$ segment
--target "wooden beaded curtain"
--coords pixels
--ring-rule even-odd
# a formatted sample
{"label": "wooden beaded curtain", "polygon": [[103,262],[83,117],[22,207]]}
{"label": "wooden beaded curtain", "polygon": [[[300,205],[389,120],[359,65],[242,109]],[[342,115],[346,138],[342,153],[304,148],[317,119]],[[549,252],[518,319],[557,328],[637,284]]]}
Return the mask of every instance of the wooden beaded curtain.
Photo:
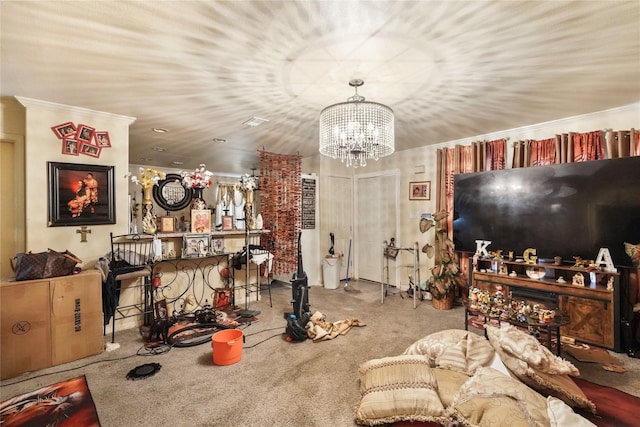
{"label": "wooden beaded curtain", "polygon": [[301,156],[295,155],[284,155],[260,151],[260,199],[261,211],[265,228],[271,229],[271,236],[262,236],[265,241],[270,238],[271,242],[271,250],[274,256],[272,268],[273,274],[290,274],[297,270],[298,233],[301,227],[302,188],[301,181]]}

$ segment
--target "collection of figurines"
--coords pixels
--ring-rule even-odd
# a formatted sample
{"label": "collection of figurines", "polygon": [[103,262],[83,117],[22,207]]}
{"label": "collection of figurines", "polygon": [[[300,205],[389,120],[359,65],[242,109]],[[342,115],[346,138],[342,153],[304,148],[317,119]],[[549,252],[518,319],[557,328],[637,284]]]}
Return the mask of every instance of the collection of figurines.
{"label": "collection of figurines", "polygon": [[505,298],[502,288],[498,286],[493,294],[487,290],[482,290],[476,287],[470,288],[469,293],[469,310],[478,311],[484,315],[506,321],[515,321],[527,323],[530,319],[542,324],[547,324],[551,322],[556,315],[556,311],[545,307],[541,304],[530,304],[523,300],[519,300],[513,299],[511,293]]}

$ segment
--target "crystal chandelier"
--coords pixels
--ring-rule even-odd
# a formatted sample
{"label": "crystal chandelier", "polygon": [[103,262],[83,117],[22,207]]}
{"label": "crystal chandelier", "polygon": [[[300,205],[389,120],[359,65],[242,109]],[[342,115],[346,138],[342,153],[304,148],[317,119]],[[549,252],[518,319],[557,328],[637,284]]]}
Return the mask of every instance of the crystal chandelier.
{"label": "crystal chandelier", "polygon": [[366,102],[364,97],[358,95],[358,88],[364,84],[363,80],[355,79],[350,81],[349,85],[355,88],[355,94],[344,102],[328,106],[320,112],[319,149],[321,154],[340,160],[348,167],[366,166],[368,159],[377,159],[394,153],[394,117],[393,110],[385,105],[373,102]]}

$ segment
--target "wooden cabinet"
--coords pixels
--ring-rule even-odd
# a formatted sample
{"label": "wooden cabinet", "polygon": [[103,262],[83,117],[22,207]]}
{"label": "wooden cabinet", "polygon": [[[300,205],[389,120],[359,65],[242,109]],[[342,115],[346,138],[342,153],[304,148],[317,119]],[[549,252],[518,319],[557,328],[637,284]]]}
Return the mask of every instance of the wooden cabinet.
{"label": "wooden cabinet", "polygon": [[0,363],[1,379],[9,378],[24,372],[36,370],[64,363],[99,353],[103,350],[103,328],[101,276],[97,270],[89,270],[76,275],[58,277],[42,280],[20,281],[3,280],[0,284],[0,323],[1,327],[0,346]]}
{"label": "wooden cabinet", "polygon": [[[620,274],[616,273],[598,271],[594,276],[595,281],[591,283],[589,273],[583,269],[567,265],[539,264],[533,266],[520,262],[501,261],[501,268],[492,269],[492,260],[479,260],[476,272],[470,265],[470,289],[477,288],[494,294],[497,289],[501,289],[504,295],[513,294],[513,298],[528,299],[551,305],[570,317],[570,322],[561,328],[562,335],[585,343],[610,349],[622,353],[620,326]],[[576,274],[581,274],[584,278],[585,286],[572,285],[572,277]],[[528,276],[525,271],[532,267],[545,275],[537,279]]]}

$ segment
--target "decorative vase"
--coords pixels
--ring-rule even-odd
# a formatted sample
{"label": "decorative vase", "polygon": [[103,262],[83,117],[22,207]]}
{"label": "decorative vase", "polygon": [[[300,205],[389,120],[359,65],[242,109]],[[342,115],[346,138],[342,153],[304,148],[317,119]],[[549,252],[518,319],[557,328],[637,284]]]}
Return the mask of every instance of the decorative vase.
{"label": "decorative vase", "polygon": [[193,197],[191,206],[191,210],[202,210],[207,209],[206,203],[204,199],[203,198],[203,188],[199,187],[194,187],[193,190]]}
{"label": "decorative vase", "polygon": [[156,219],[153,210],[153,203],[151,198],[152,190],[152,186],[143,188],[142,213],[142,222],[143,232],[146,234],[156,234],[157,228]]}

